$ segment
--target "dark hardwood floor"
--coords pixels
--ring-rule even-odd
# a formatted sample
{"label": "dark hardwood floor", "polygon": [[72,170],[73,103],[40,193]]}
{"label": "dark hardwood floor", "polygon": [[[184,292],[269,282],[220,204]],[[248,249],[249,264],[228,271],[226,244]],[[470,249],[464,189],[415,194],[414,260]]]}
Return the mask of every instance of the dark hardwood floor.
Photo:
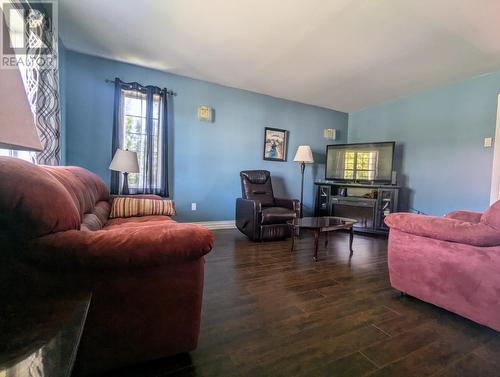
{"label": "dark hardwood floor", "polygon": [[296,251],[290,254],[290,241],[258,243],[252,243],[236,230],[215,231],[216,243],[214,251],[207,257],[202,323],[198,349],[188,355],[182,355],[127,369],[116,374],[122,376],[349,376],[500,376],[500,333],[474,323],[441,309],[409,297],[403,297],[390,287],[387,269],[387,241],[383,238],[356,235],[354,241],[354,255],[349,260],[348,233],[331,234],[328,249],[322,242],[318,262],[312,260],[313,241],[309,234],[304,234],[296,244]]}

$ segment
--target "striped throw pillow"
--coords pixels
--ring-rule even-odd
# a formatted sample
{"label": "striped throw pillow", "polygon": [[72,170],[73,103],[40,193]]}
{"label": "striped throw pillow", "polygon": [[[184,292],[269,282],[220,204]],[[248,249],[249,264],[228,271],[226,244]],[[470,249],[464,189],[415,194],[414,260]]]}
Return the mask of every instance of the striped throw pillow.
{"label": "striped throw pillow", "polygon": [[146,199],[126,197],[117,197],[113,199],[110,218],[122,218],[139,216],[160,215],[172,216],[176,214],[174,203],[174,201],[170,200]]}

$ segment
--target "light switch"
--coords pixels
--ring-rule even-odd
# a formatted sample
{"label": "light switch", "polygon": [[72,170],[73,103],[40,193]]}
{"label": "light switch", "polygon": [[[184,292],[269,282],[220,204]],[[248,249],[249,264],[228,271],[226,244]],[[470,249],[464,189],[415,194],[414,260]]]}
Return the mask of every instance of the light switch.
{"label": "light switch", "polygon": [[490,137],[486,137],[488,138],[484,138],[484,146],[485,148],[489,148],[492,147],[492,138]]}
{"label": "light switch", "polygon": [[192,211],[196,211],[197,209],[197,203],[193,202],[192,204],[191,202],[191,209]]}

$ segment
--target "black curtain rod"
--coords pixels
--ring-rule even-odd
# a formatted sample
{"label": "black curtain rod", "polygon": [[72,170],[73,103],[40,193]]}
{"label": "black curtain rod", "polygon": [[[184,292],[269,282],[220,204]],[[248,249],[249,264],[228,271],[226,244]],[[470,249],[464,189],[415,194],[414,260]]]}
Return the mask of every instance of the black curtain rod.
{"label": "black curtain rod", "polygon": [[[167,94],[174,96],[177,96],[177,93],[171,90],[166,89]],[[115,80],[105,79],[106,84],[107,83],[111,83],[114,84],[115,82]]]}

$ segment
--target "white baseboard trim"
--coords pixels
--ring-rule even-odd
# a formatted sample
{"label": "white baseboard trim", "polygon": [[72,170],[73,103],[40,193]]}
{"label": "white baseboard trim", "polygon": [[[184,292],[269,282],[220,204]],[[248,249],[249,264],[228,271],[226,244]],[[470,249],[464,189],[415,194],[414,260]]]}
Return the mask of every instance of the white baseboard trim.
{"label": "white baseboard trim", "polygon": [[235,229],[236,227],[235,220],[229,220],[227,221],[215,221],[195,222],[192,223],[196,224],[201,225],[211,230],[230,229]]}

